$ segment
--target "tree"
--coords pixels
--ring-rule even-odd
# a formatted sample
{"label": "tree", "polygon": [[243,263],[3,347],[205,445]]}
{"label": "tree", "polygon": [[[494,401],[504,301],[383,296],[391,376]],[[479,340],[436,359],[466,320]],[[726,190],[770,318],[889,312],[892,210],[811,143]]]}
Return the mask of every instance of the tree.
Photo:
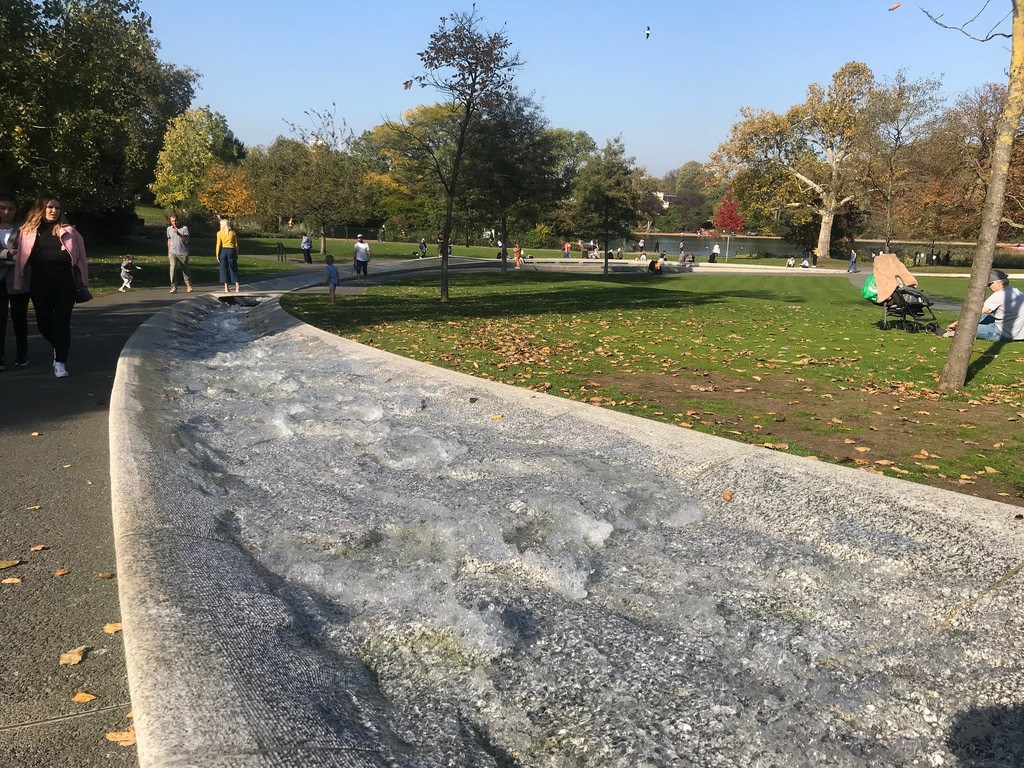
{"label": "tree", "polygon": [[[977,245],[975,250],[970,283],[953,340],[939,380],[939,388],[949,390],[960,390],[965,383],[989,275],[992,266],[1004,204],[1007,182],[1014,143],[1024,111],[1024,0],[1011,0],[1012,15],[1009,32],[991,32],[978,40],[987,41],[996,37],[1011,38],[1011,51],[1006,101],[999,119]],[[967,24],[957,27],[967,34]],[[929,15],[934,22],[945,25]]]}
{"label": "tree", "polygon": [[728,262],[731,237],[742,231],[745,223],[745,217],[738,210],[738,203],[733,194],[732,190],[728,190],[715,213],[714,222],[716,231],[724,232],[727,238],[727,245],[725,255],[726,262]]}
{"label": "tree", "polygon": [[85,220],[102,221],[102,235],[115,235],[134,220],[133,201],[149,181],[168,119],[189,106],[197,73],[158,62],[156,41],[151,38],[149,21],[136,0],[90,0],[86,2],[33,2],[29,0],[8,0],[0,5],[0,25],[6,42],[0,54],[0,77],[5,98],[5,119],[0,122],[0,185],[30,194],[49,188],[61,194],[64,205],[79,225]]}
{"label": "tree", "polygon": [[641,192],[636,185],[637,176],[633,158],[626,158],[621,136],[608,141],[600,153],[590,158],[577,177],[573,192],[573,209],[577,233],[594,232],[600,235],[605,256],[604,263],[604,274],[608,275],[609,267],[608,262],[609,242],[612,235],[628,236],[638,219],[642,200]]}
{"label": "tree", "polygon": [[[446,208],[441,237],[441,301],[448,301],[448,252],[452,227],[454,202],[459,191],[459,173],[469,137],[469,130],[479,111],[495,107],[512,94],[514,73],[522,65],[518,54],[509,54],[511,44],[504,31],[489,34],[480,29],[482,20],[474,8],[468,12],[457,12],[448,17],[441,17],[439,27],[431,36],[427,48],[418,54],[426,72],[405,82],[406,89],[416,83],[423,87],[432,87],[443,96],[455,124],[454,146],[450,148],[450,158],[435,157],[432,168],[444,190]],[[428,142],[421,147],[427,155],[434,157],[435,145]],[[418,141],[418,133],[409,136]]]}
{"label": "tree", "polygon": [[222,217],[232,219],[255,214],[257,210],[256,200],[249,187],[245,172],[239,166],[231,166],[216,160],[207,170],[198,193],[198,199],[204,208]]}
{"label": "tree", "polygon": [[[509,98],[481,113],[481,118],[473,129],[474,139],[469,145],[465,157],[465,182],[470,206],[480,210],[485,221],[497,222],[501,241],[506,245],[511,241],[509,224],[510,218],[520,232],[537,221],[542,211],[550,210],[562,189],[557,173],[554,141],[540,108],[532,99],[513,93]],[[503,248],[502,270],[507,269],[507,249]]]}
{"label": "tree", "polygon": [[150,186],[158,205],[187,214],[202,207],[199,196],[208,171],[217,161],[230,165],[236,165],[244,158],[244,148],[231,132],[223,115],[212,111],[208,106],[197,109],[191,109],[170,121],[164,137],[164,143],[157,159],[155,180]]}
{"label": "tree", "polygon": [[297,138],[278,137],[269,148],[252,150],[243,165],[257,198],[259,211],[278,220],[297,217],[310,226],[309,233],[320,237],[320,254],[326,253],[327,230],[333,224],[363,222],[372,205],[371,191],[367,182],[368,170],[362,160],[351,153],[352,135],[332,112],[311,110],[306,113],[312,123],[311,127],[290,125]]}
{"label": "tree", "polygon": [[912,154],[916,146],[926,135],[941,102],[937,94],[941,85],[941,79],[908,80],[905,70],[900,69],[890,81],[871,91],[866,109],[869,114],[868,124],[873,128],[865,133],[866,173],[874,198],[881,202],[884,218],[884,229],[887,252],[891,247],[895,229],[894,212],[900,200],[909,199]]}
{"label": "tree", "polygon": [[771,204],[777,207],[809,207],[820,219],[818,250],[823,255],[829,254],[832,220],[838,211],[863,193],[863,170],[861,149],[869,115],[865,108],[873,83],[871,70],[860,62],[849,62],[835,73],[827,89],[815,83],[808,87],[808,99],[782,115],[769,111],[740,110],[744,119],[732,127],[729,139],[716,151],[714,160],[721,174],[728,176],[743,168],[759,175],[773,175],[785,183],[770,188]]}

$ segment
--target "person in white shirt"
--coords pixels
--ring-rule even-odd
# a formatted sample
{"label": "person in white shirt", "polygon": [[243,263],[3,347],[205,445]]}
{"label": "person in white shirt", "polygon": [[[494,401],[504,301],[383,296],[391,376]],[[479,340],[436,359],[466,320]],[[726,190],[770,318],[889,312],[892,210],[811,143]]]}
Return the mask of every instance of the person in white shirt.
{"label": "person in white shirt", "polygon": [[364,280],[368,274],[368,263],[370,259],[370,247],[364,240],[363,235],[359,234],[354,247],[354,268],[359,280]]}
{"label": "person in white shirt", "polygon": [[[994,269],[990,271],[988,287],[991,292],[984,302],[976,334],[977,339],[997,341],[1024,340],[1024,292],[1010,285],[1008,275],[1002,270]],[[957,321],[953,321],[947,328],[946,336],[952,336],[957,326]]]}

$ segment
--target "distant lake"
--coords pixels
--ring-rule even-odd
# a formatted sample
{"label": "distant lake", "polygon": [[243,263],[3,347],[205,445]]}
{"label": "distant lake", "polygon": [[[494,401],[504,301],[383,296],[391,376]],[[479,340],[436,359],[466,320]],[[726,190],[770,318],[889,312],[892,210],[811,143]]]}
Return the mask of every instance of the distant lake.
{"label": "distant lake", "polygon": [[[645,237],[645,250],[649,253],[665,252],[667,256],[678,256],[680,240],[684,243],[685,251],[699,257],[710,255],[712,247],[717,243],[721,250],[720,259],[724,260],[726,252],[726,237],[705,237],[686,234],[681,238],[677,235],[653,235]],[[800,248],[775,237],[761,237],[735,236],[729,242],[729,255],[756,253],[786,257],[801,255]],[[633,252],[637,245],[638,237],[629,243],[624,241],[614,246],[621,246],[624,252]]]}

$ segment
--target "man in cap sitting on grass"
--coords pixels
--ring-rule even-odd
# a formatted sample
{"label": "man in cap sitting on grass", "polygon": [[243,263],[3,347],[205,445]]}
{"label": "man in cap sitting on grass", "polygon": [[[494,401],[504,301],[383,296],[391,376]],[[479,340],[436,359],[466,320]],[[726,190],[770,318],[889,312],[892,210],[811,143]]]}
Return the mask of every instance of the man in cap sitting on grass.
{"label": "man in cap sitting on grass", "polygon": [[[1009,285],[1009,277],[1003,270],[994,269],[990,271],[988,286],[992,292],[984,302],[976,334],[978,339],[997,341],[1024,340],[1024,292]],[[943,335],[951,337],[957,326],[957,320],[947,326],[947,332]]]}

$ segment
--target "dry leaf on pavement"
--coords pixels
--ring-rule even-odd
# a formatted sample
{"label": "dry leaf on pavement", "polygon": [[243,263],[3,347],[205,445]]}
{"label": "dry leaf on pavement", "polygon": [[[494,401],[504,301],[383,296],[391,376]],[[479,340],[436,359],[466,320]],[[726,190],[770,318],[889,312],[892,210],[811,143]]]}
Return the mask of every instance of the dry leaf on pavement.
{"label": "dry leaf on pavement", "polygon": [[60,655],[59,665],[72,666],[81,663],[85,655],[88,646],[81,646]]}
{"label": "dry leaf on pavement", "polygon": [[65,568],[57,569],[53,574],[54,577],[59,577],[67,574],[71,571]]}
{"label": "dry leaf on pavement", "polygon": [[14,560],[0,560],[0,570],[6,569],[17,566],[23,562],[19,558]]}
{"label": "dry leaf on pavement", "polygon": [[114,742],[123,747],[127,747],[135,745],[136,741],[134,726],[129,726],[126,731],[116,732],[108,732],[105,736],[108,741]]}
{"label": "dry leaf on pavement", "polygon": [[0,584],[18,584],[22,583],[22,579],[15,577],[11,577],[0,580]]}
{"label": "dry leaf on pavement", "polygon": [[114,574],[109,572],[98,572],[97,575],[100,579],[112,579],[114,576]]}
{"label": "dry leaf on pavement", "polygon": [[47,549],[46,545],[38,544],[40,545],[35,545],[31,547],[30,546],[30,551],[35,552],[42,551]]}
{"label": "dry leaf on pavement", "polygon": [[72,700],[78,703],[85,703],[96,699],[97,697],[95,695],[88,693],[84,691],[78,691],[72,696]]}
{"label": "dry leaf on pavement", "polygon": [[114,634],[122,630],[123,624],[119,622],[114,622],[112,623],[108,623],[103,627],[103,631],[108,634]]}

